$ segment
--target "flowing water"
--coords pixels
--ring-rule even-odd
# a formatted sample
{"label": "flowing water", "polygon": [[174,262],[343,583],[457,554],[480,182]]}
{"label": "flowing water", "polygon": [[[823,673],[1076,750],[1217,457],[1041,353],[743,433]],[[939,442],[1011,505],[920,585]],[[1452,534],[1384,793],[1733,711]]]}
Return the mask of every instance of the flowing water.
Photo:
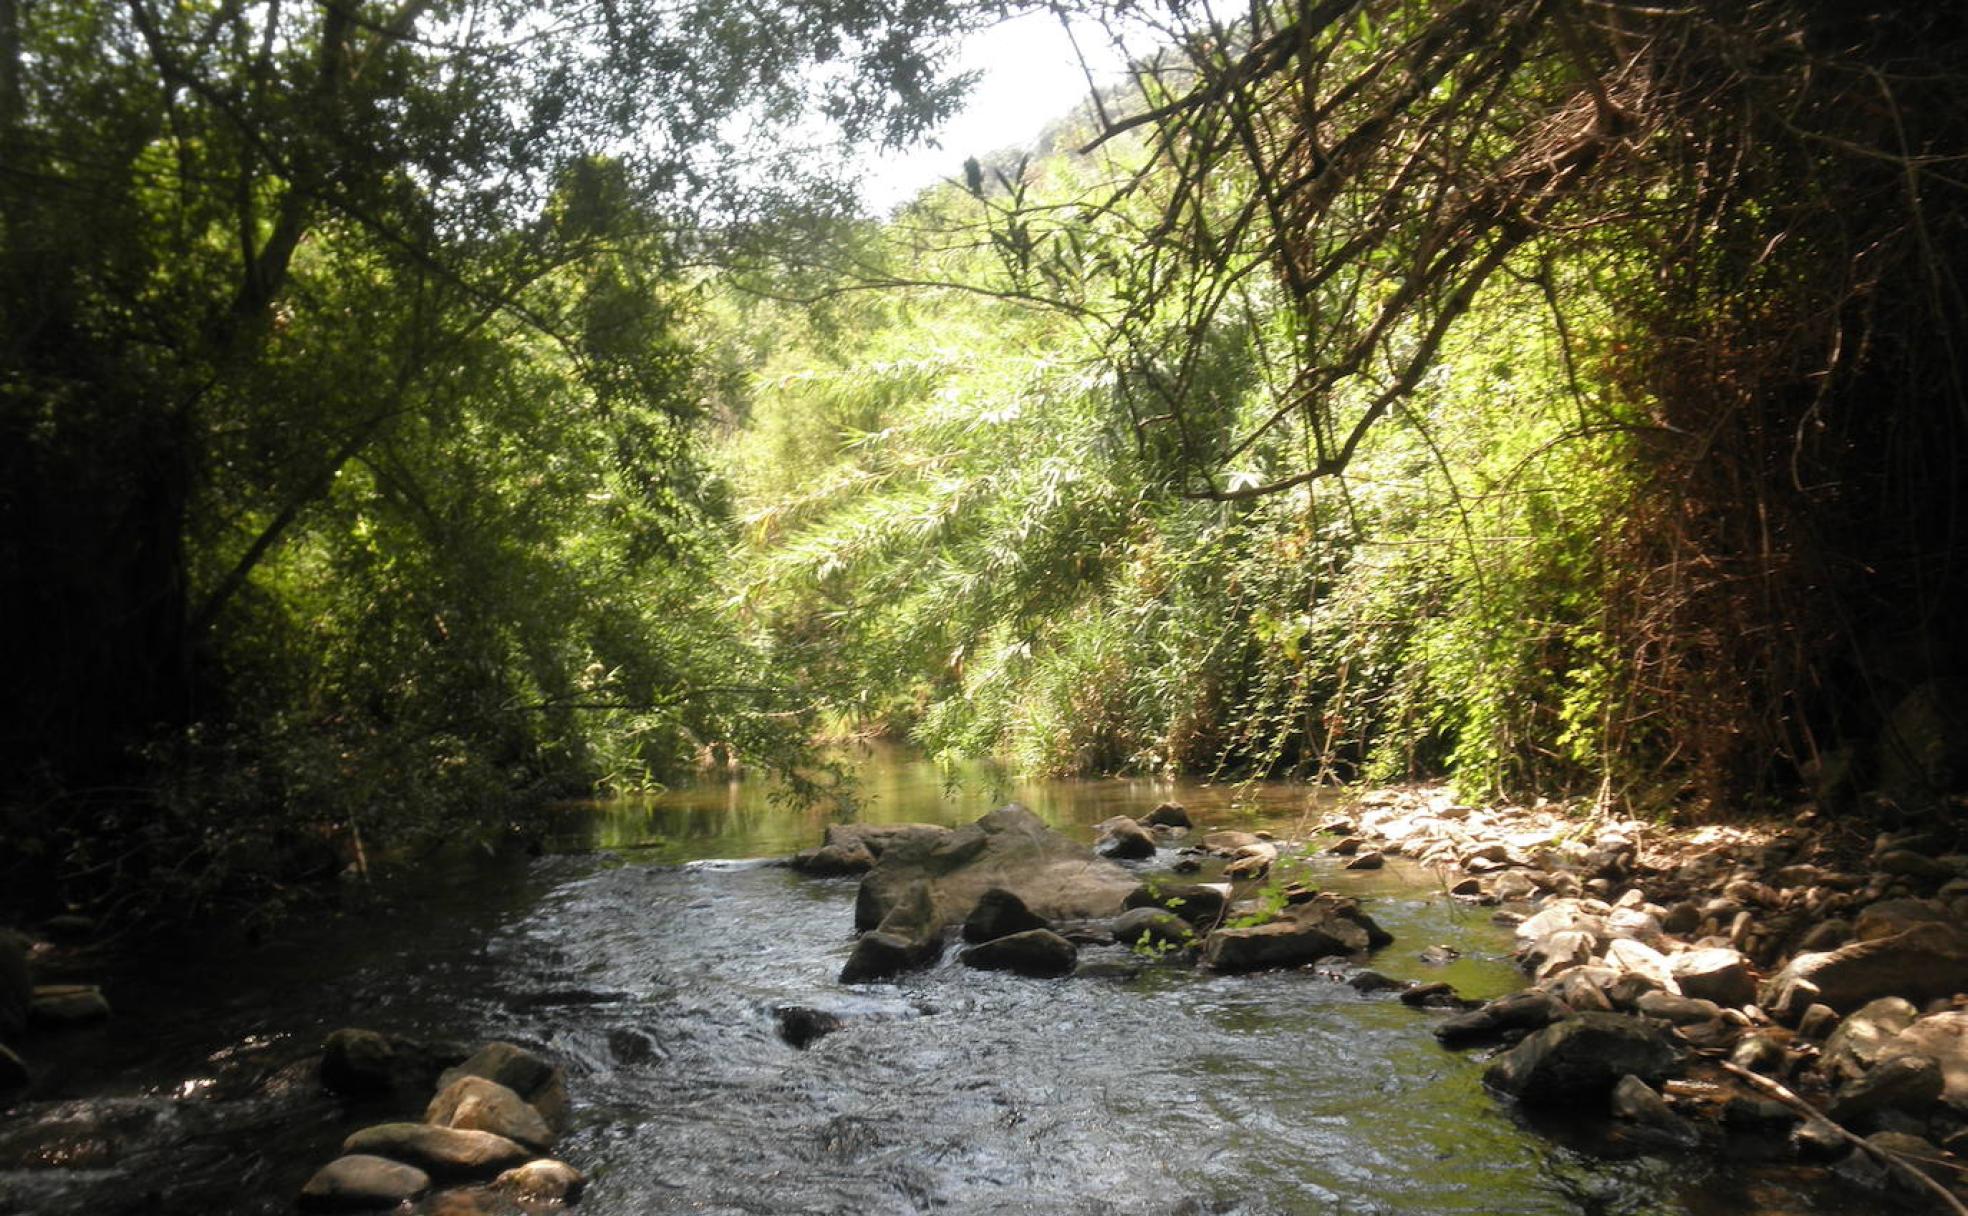
{"label": "flowing water", "polygon": [[[750,782],[714,784],[649,801],[565,810],[545,857],[489,860],[243,954],[162,958],[110,991],[120,1015],[103,1027],[30,1042],[38,1092],[0,1121],[0,1213],[290,1212],[299,1186],[353,1128],[418,1111],[346,1104],[321,1094],[309,1055],[330,1028],[355,1024],[422,1038],[505,1038],[538,1047],[567,1065],[576,1119],[558,1152],[592,1177],[579,1210],[597,1216],[664,1213],[1587,1214],[1847,1212],[1877,1207],[1803,1170],[1685,1156],[1605,1155],[1589,1127],[1532,1128],[1480,1089],[1481,1058],[1440,1050],[1428,1030],[1438,1016],[1339,983],[1350,966],[1225,978],[1115,948],[1084,952],[1079,976],[1044,982],[943,964],[893,983],[846,989],[834,979],[851,945],[853,879],[814,880],[756,862],[818,842],[825,816],[777,806]],[[864,820],[963,822],[1013,796],[1084,840],[1097,820],[1175,797],[1206,827],[1268,827],[1287,838],[1320,815],[1303,787],[1211,787],[1112,780],[949,790],[931,766],[880,755],[863,765]],[[1358,895],[1397,940],[1372,965],[1396,978],[1447,979],[1469,996],[1517,987],[1506,931],[1444,897],[1438,877],[1398,863],[1370,876],[1311,859],[1314,881]],[[837,1015],[841,1028],[797,1049],[779,1034],[779,1010],[797,1006]],[[1439,942],[1463,952],[1446,968],[1423,964],[1417,952]]]}

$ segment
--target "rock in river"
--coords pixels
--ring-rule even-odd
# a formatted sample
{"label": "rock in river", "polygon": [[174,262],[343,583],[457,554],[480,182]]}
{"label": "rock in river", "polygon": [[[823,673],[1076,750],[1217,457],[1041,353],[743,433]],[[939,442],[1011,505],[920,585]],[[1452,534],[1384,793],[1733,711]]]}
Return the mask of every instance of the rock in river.
{"label": "rock in river", "polygon": [[1133,948],[1180,948],[1194,942],[1196,934],[1190,924],[1176,913],[1154,907],[1137,907],[1125,912],[1112,923],[1114,938],[1123,945]]}
{"label": "rock in river", "polygon": [[1071,974],[1077,963],[1077,948],[1065,938],[1047,929],[1036,929],[997,938],[965,950],[959,956],[959,961],[969,967],[991,970],[1004,970],[1036,978],[1050,978]]}
{"label": "rock in river", "polygon": [[351,1027],[338,1029],[329,1034],[323,1044],[321,1079],[330,1090],[347,1095],[378,1094],[391,1090],[398,1063],[397,1054],[391,1041],[381,1033],[371,1030]]}
{"label": "rock in river", "polygon": [[1171,801],[1161,803],[1140,819],[1141,823],[1149,827],[1157,826],[1176,827],[1188,829],[1193,827],[1192,820],[1183,804]]}
{"label": "rock in river", "polygon": [[1287,906],[1276,920],[1256,926],[1218,929],[1210,934],[1204,944],[1204,964],[1218,971],[1233,972],[1303,965],[1329,956],[1359,953],[1389,944],[1392,940],[1350,899],[1323,893],[1308,902]]}
{"label": "rock in river", "polygon": [[880,825],[858,824],[832,824],[827,827],[822,846],[795,855],[790,862],[792,869],[818,876],[863,873],[873,868],[889,845],[901,840],[937,841],[949,833],[949,829],[931,824],[905,823]]}
{"label": "rock in river", "polygon": [[455,1179],[487,1178],[527,1161],[534,1156],[530,1149],[502,1136],[482,1130],[437,1126],[425,1123],[399,1122],[372,1126],[353,1133],[342,1145],[343,1154],[383,1157],[417,1167],[436,1178]]}
{"label": "rock in river", "polygon": [[1605,1013],[1583,1013],[1554,1023],[1534,1033],[1490,1064],[1483,1077],[1488,1085],[1531,1105],[1602,1104],[1625,1075],[1632,1075],[1653,1086],[1678,1069],[1678,1055],[1664,1037],[1644,1019]]}
{"label": "rock in river", "polygon": [[550,1159],[540,1159],[500,1174],[493,1184],[496,1189],[507,1192],[520,1200],[535,1203],[570,1203],[578,1199],[586,1180],[579,1170],[561,1161]]}
{"label": "rock in river", "polygon": [[903,971],[930,964],[940,956],[942,944],[935,908],[926,883],[917,883],[889,910],[877,927],[865,933],[857,940],[839,977],[842,983],[858,983],[889,978]]}
{"label": "rock in river", "polygon": [[1095,851],[1104,857],[1120,859],[1146,859],[1155,856],[1157,844],[1154,834],[1134,819],[1124,816],[1115,816],[1096,825]]}
{"label": "rock in river", "polygon": [[904,835],[887,844],[876,867],[863,878],[856,902],[856,928],[864,931],[880,927],[891,911],[917,887],[924,889],[929,900],[928,924],[938,930],[964,921],[987,889],[999,887],[1016,894],[1032,912],[1049,921],[1106,919],[1118,914],[1140,879],[1118,864],[1095,857],[1088,848],[1053,830],[1027,808],[1013,803],[938,838]]}
{"label": "rock in river", "polygon": [[555,1132],[566,1130],[569,1111],[564,1070],[539,1055],[509,1042],[493,1041],[484,1045],[462,1062],[438,1076],[437,1087],[440,1091],[464,1076],[478,1076],[504,1085],[537,1110]]}
{"label": "rock in river", "polygon": [[1152,881],[1142,885],[1125,898],[1126,908],[1155,907],[1176,913],[1193,925],[1210,928],[1222,919],[1230,889],[1227,884],[1175,883]]}
{"label": "rock in river", "polygon": [[962,933],[965,941],[975,944],[1016,933],[1049,927],[1047,922],[1033,913],[1015,893],[996,887],[984,891],[964,923]]}
{"label": "rock in river", "polygon": [[465,1075],[442,1089],[432,1100],[425,1114],[425,1121],[439,1126],[490,1131],[539,1151],[549,1149],[556,1138],[542,1115],[510,1088],[482,1077]]}
{"label": "rock in river", "polygon": [[311,1212],[356,1212],[389,1209],[420,1196],[430,1188],[430,1178],[425,1172],[412,1166],[377,1156],[358,1154],[338,1158],[318,1170],[303,1187],[300,1198],[301,1210]]}

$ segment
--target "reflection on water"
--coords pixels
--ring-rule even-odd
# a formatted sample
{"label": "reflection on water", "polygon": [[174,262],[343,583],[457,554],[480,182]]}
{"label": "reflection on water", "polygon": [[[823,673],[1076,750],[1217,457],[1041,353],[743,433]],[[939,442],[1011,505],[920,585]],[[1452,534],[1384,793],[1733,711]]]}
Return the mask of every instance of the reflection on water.
{"label": "reflection on water", "polygon": [[[384,933],[368,918],[327,926],[249,959],[179,959],[126,990],[125,1015],[78,1044],[56,1094],[111,1113],[131,1130],[83,1169],[22,1168],[56,1112],[33,1104],[0,1129],[0,1211],[286,1213],[301,1182],[355,1126],[417,1112],[339,1106],[307,1081],[307,1053],[334,1025],[361,1024],[417,1037],[504,1037],[541,1048],[568,1065],[577,1114],[561,1153],[591,1173],[590,1216],[714,1213],[1444,1214],[1839,1213],[1854,1205],[1798,1171],[1720,1168],[1690,1157],[1609,1161],[1536,1136],[1479,1088],[1480,1058],[1442,1051],[1428,1032],[1436,1017],[1338,983],[1353,967],[1221,978],[1111,948],[1087,951],[1084,975],[1040,982],[942,964],[894,983],[846,989],[834,980],[851,944],[853,880],[807,880],[783,868],[682,863],[779,855],[818,841],[826,816],[773,803],[759,783],[738,782],[562,812],[553,854],[517,870],[482,870],[406,893]],[[863,767],[864,819],[960,823],[1013,796],[1085,840],[1098,819],[1177,798],[1206,826],[1291,826],[1323,813],[1303,789],[1093,781],[994,788],[979,780],[950,789],[935,767],[883,754]],[[1474,996],[1515,987],[1506,931],[1444,897],[1437,877],[1398,862],[1364,875],[1317,857],[1303,864],[1313,881],[1361,894],[1397,940],[1372,965],[1399,978],[1447,978]],[[779,1037],[777,1014],[801,1005],[836,1016],[842,1027],[797,1050]],[[260,1058],[275,1081],[188,1103],[171,1094],[228,1092],[217,1060]],[[1462,951],[1449,968],[1429,967],[1416,955],[1437,942]]]}
{"label": "reflection on water", "polygon": [[1088,828],[1111,815],[1143,813],[1167,799],[1182,802],[1202,825],[1286,829],[1302,822],[1308,830],[1332,796],[1302,786],[1279,783],[1206,784],[1183,780],[1132,778],[1019,781],[986,763],[946,766],[922,761],[892,746],[875,745],[854,751],[850,808],[789,803],[773,781],[742,775],[728,779],[713,777],[659,795],[566,805],[554,829],[553,844],[563,849],[593,847],[636,852],[638,861],[672,863],[706,858],[786,855],[818,842],[826,824],[843,818],[872,823],[923,822],[951,825],[968,822],[1008,801],[1021,801],[1061,829]]}

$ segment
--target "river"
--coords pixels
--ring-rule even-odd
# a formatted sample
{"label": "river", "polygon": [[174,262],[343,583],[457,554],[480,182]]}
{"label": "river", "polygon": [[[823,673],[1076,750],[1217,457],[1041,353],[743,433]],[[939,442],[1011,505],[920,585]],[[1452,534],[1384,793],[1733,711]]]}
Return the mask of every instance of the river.
{"label": "river", "polygon": [[[0,1213],[290,1212],[300,1185],[354,1127],[419,1112],[346,1104],[322,1094],[307,1070],[325,1032],[352,1024],[428,1039],[510,1038],[562,1060],[577,1109],[559,1153],[592,1178],[578,1211],[598,1216],[698,1213],[1402,1214],[1765,1214],[1852,1212],[1876,1206],[1792,1165],[1607,1153],[1592,1120],[1535,1128],[1480,1089],[1481,1057],[1442,1051],[1428,1032],[1438,1016],[1340,983],[1350,966],[1229,978],[1112,949],[1087,953],[1079,976],[1042,982],[944,964],[896,983],[846,989],[834,979],[851,945],[853,879],[816,880],[752,862],[817,842],[826,815],[777,805],[758,781],[717,782],[643,801],[564,809],[544,856],[491,858],[398,886],[253,949],[156,958],[109,989],[120,1014],[104,1026],[29,1043],[39,1091],[0,1122]],[[1322,812],[1303,786],[1213,786],[1125,780],[948,786],[945,774],[923,762],[881,752],[861,764],[864,820],[961,823],[1012,797],[1084,839],[1098,819],[1178,799],[1206,827],[1266,827],[1288,837]],[[1466,995],[1491,996],[1519,985],[1504,929],[1445,896],[1439,878],[1398,862],[1370,875],[1311,859],[1315,881],[1359,896],[1396,941],[1372,965],[1395,978],[1447,979]],[[776,1011],[790,1005],[835,1012],[845,1025],[800,1050],[780,1038]],[[1462,951],[1447,967],[1417,957],[1437,942]]]}

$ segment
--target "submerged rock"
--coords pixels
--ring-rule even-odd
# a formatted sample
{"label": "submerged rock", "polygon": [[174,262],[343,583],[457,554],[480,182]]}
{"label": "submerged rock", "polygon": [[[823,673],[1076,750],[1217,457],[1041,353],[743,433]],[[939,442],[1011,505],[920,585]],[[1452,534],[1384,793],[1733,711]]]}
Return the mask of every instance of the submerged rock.
{"label": "submerged rock", "polygon": [[785,1005],[774,1009],[773,1013],[780,1037],[793,1047],[803,1049],[819,1038],[838,1030],[845,1024],[838,1014],[804,1005]]}
{"label": "submerged rock", "polygon": [[1233,972],[1303,965],[1325,957],[1360,953],[1387,945],[1393,940],[1359,908],[1354,900],[1323,893],[1308,902],[1287,906],[1276,920],[1258,926],[1219,928],[1205,939],[1203,961],[1213,970]]}
{"label": "submerged rock", "polygon": [[466,1179],[489,1177],[530,1159],[533,1151],[499,1134],[481,1130],[438,1126],[426,1123],[396,1122],[373,1126],[353,1133],[342,1143],[343,1154],[383,1157],[417,1167],[435,1178]]}
{"label": "submerged rock", "polygon": [[419,1197],[430,1188],[430,1178],[425,1172],[410,1165],[371,1155],[357,1154],[338,1158],[318,1170],[303,1187],[299,1202],[301,1210],[311,1212],[357,1212],[391,1208]]}
{"label": "submerged rock", "polygon": [[1556,1022],[1530,1036],[1491,1063],[1483,1077],[1487,1084],[1530,1105],[1602,1104],[1621,1079],[1630,1074],[1651,1085],[1657,1084],[1678,1069],[1679,1057],[1671,1045],[1647,1021],[1616,1014],[1584,1013]]}
{"label": "submerged rock", "polygon": [[1035,929],[997,938],[965,950],[959,956],[959,962],[970,967],[989,970],[1004,970],[1035,978],[1053,978],[1071,974],[1077,963],[1077,948],[1065,938],[1047,929]]}

